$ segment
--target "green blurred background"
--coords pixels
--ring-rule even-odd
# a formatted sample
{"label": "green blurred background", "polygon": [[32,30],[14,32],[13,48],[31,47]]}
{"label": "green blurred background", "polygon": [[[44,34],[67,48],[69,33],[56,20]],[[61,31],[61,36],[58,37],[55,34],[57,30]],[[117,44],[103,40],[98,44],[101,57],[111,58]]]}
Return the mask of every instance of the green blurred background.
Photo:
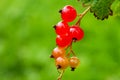
{"label": "green blurred background", "polygon": [[[85,10],[81,6],[80,2],[77,2],[77,0],[0,0],[0,80],[56,80],[58,76],[58,73],[55,66],[54,60],[49,58],[50,55],[52,51],[56,46],[55,41],[56,35],[53,26],[55,24],[61,20],[60,15],[58,12],[62,7],[69,4],[74,6],[78,12],[79,13],[83,12]],[[63,80],[120,80],[120,18],[115,16],[109,17],[109,19],[107,20],[102,21],[98,20],[90,13],[88,13],[83,19],[81,25],[85,33],[84,39],[79,42],[74,43],[73,45],[73,49],[79,58],[81,62],[80,66],[73,72],[70,71],[69,67],[65,72],[63,76]],[[112,7],[113,9],[116,4],[115,2]],[[74,24],[75,22],[71,23],[69,24]]]}

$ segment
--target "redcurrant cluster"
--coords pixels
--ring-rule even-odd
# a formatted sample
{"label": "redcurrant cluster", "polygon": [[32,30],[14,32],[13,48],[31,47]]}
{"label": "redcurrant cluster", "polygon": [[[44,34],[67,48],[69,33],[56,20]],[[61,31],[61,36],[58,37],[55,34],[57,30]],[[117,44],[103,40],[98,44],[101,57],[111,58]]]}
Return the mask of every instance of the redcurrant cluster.
{"label": "redcurrant cluster", "polygon": [[[64,70],[69,66],[71,67],[71,71],[75,71],[73,70],[78,66],[80,62],[78,58],[76,56],[72,49],[72,43],[80,40],[83,38],[84,34],[83,30],[81,28],[77,22],[75,25],[69,26],[69,24],[67,23],[71,22],[76,19],[77,15],[77,13],[75,9],[70,5],[66,5],[68,6],[62,7],[64,8],[59,11],[61,15],[62,20],[55,25],[54,28],[57,35],[56,40],[57,47],[53,49],[51,56],[51,58],[54,58],[55,60],[55,62],[57,69]],[[70,56],[71,52],[73,56]],[[79,20],[78,21],[79,23]],[[68,49],[70,50],[67,50]]]}
{"label": "redcurrant cluster", "polygon": [[66,6],[61,10],[59,11],[61,14],[62,21],[58,22],[54,27],[57,35],[56,42],[56,44],[60,47],[65,47],[69,45],[70,45],[73,40],[78,41],[82,39],[84,35],[84,33],[82,29],[81,29],[79,25],[75,25],[69,26],[68,23],[71,22],[76,18],[77,14],[76,10],[72,7],[72,6],[68,5]]}

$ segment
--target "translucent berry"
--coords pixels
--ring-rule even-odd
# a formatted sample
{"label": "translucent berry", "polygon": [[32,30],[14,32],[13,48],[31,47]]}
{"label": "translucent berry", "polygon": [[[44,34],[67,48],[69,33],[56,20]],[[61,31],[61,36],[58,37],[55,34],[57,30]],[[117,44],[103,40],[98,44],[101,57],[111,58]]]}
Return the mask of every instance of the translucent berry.
{"label": "translucent berry", "polygon": [[69,62],[67,57],[58,57],[56,60],[56,64],[55,62],[57,69],[65,69],[69,66]]}
{"label": "translucent berry", "polygon": [[55,59],[59,57],[64,57],[65,55],[65,49],[60,47],[57,47],[53,49],[52,53],[51,58],[55,58]]}
{"label": "translucent berry", "polygon": [[71,22],[72,21],[76,18],[77,14],[76,10],[70,5],[65,6],[61,11],[60,9],[60,11],[62,19],[67,22]]}
{"label": "translucent berry", "polygon": [[69,46],[72,41],[71,36],[70,37],[69,33],[68,33],[61,35],[57,35],[56,42],[56,44],[60,47],[64,47]]}
{"label": "translucent berry", "polygon": [[79,59],[76,57],[71,57],[69,61],[69,64],[71,68],[71,71],[75,71],[74,70],[80,63]]}
{"label": "translucent berry", "polygon": [[61,21],[56,25],[54,26],[56,33],[56,34],[61,35],[67,33],[69,31],[69,27],[67,23],[65,21]]}
{"label": "translucent berry", "polygon": [[78,26],[74,25],[75,26],[70,27],[70,34],[72,38],[72,39],[80,41],[78,40],[80,40],[84,37],[84,33],[82,29]]}

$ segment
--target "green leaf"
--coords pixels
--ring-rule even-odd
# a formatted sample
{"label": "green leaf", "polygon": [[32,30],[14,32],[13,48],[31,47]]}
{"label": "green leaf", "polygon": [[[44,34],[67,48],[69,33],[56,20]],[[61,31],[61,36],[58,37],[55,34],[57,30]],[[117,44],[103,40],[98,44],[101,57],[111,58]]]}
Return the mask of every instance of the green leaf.
{"label": "green leaf", "polygon": [[104,20],[106,17],[106,19],[110,16],[108,15],[113,15],[113,10],[112,12],[111,7],[112,3],[116,0],[79,0],[83,3],[82,4],[86,5],[87,4],[91,5],[91,9],[90,10],[94,15],[97,19]]}
{"label": "green leaf", "polygon": [[95,18],[96,16],[98,20],[99,19],[104,20],[106,18],[107,19],[109,15],[113,15],[113,11],[111,9],[111,4],[115,1],[113,0],[94,0],[93,4],[90,10],[92,13],[93,11]]}

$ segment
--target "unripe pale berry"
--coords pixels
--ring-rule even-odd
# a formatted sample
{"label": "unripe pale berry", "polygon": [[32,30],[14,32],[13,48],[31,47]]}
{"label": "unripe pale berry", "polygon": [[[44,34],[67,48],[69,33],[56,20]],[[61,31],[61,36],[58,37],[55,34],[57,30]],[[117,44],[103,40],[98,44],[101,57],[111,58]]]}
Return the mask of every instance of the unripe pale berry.
{"label": "unripe pale berry", "polygon": [[69,60],[69,64],[71,68],[71,71],[75,71],[73,70],[80,64],[80,60],[76,57],[71,57]]}
{"label": "unripe pale berry", "polygon": [[52,53],[53,54],[49,57],[54,58],[56,59],[56,58],[65,56],[65,49],[60,47],[57,47],[53,49]]}
{"label": "unripe pale berry", "polygon": [[65,69],[69,66],[69,62],[67,57],[58,57],[56,60],[55,64],[56,64],[57,69]]}

